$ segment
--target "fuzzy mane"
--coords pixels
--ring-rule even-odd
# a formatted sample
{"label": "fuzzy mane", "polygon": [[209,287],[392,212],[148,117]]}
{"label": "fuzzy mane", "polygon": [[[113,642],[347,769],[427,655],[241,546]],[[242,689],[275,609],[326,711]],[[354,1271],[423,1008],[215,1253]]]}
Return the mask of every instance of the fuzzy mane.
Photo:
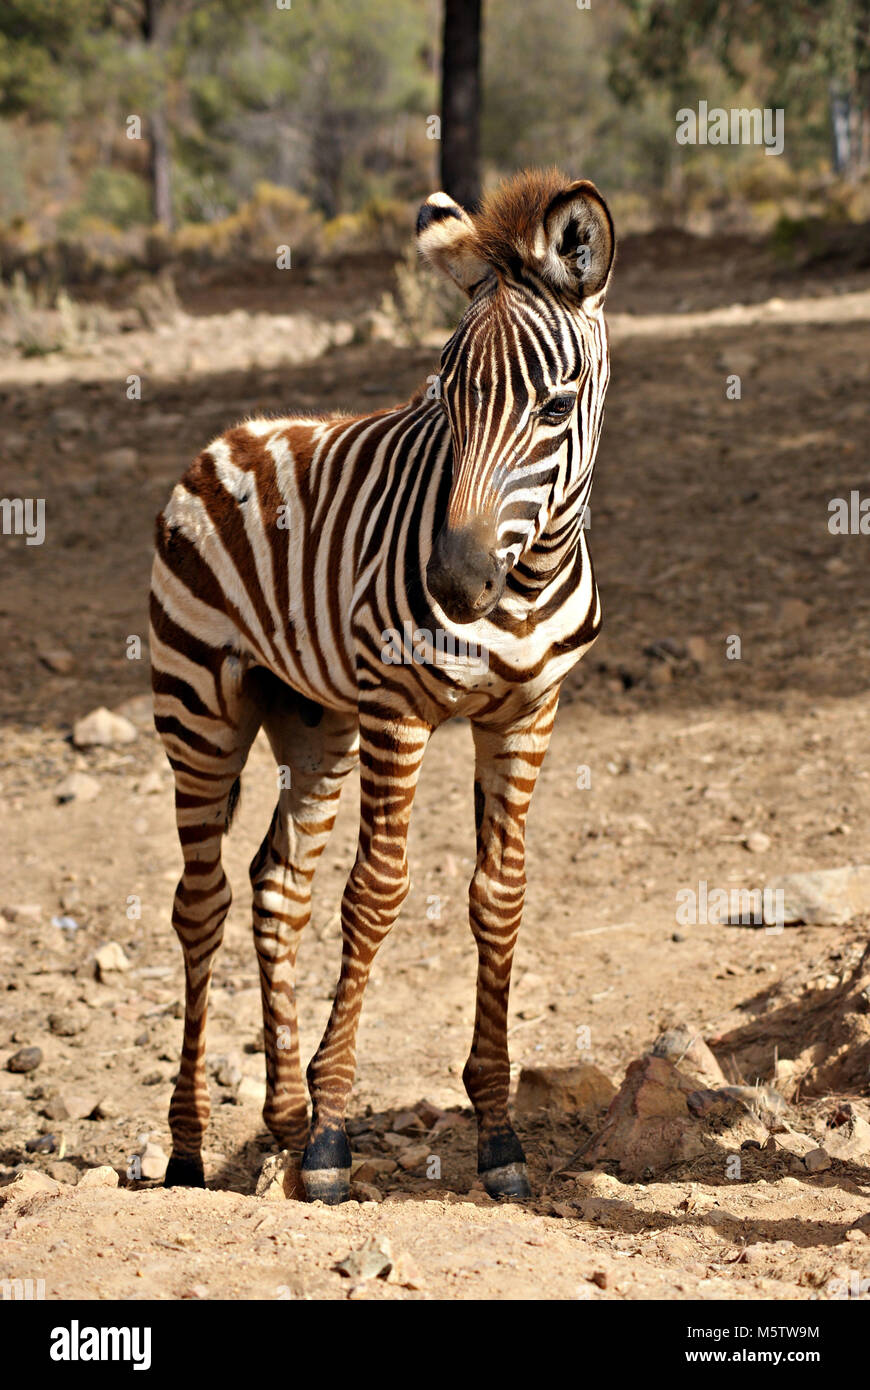
{"label": "fuzzy mane", "polygon": [[571,182],[555,167],[522,171],[484,196],[480,210],[472,218],[475,231],[475,246],[479,255],[490,265],[510,273],[516,270],[519,263],[535,264],[534,246],[535,234],[552,199]]}

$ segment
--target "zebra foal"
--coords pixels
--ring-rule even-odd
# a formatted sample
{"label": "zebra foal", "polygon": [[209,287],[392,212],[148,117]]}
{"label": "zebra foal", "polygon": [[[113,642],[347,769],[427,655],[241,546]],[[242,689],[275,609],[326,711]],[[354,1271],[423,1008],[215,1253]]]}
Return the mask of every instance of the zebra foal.
{"label": "zebra foal", "polygon": [[[420,209],[416,230],[422,255],[467,292],[469,305],[441,355],[440,390],[369,416],[252,420],[225,432],[195,459],[158,518],[151,598],[151,652],[156,726],[175,774],[177,824],[185,864],[172,911],[185,960],[186,1006],[181,1066],[169,1113],[173,1148],[166,1185],[202,1185],[201,1146],[210,1111],[204,1066],[208,984],[231,897],[220,856],[246,758],[258,728],[264,728],[278,765],[291,770],[251,869],[255,942],[262,987],[267,1080],[264,1120],[281,1147],[304,1150],[302,1173],[307,1197],[336,1203],[347,1198],[351,1163],[344,1116],[354,1077],[357,1024],[371,964],[408,891],[407,832],[421,762],[432,730],[457,714],[471,721],[475,749],[476,863],[470,886],[470,920],[479,955],[476,1020],[463,1080],[478,1120],[479,1172],[492,1195],[529,1195],[524,1155],[508,1114],[507,993],[524,895],[524,826],[553,723],[562,680],[598,634],[601,612],[583,527],[610,366],[603,308],[615,250],[611,217],[595,186],[548,170],[523,173],[491,194],[473,218],[441,192]],[[335,819],[342,783],[358,757],[361,777],[360,842],[341,902],[342,965],[328,1026],[306,1074],[313,1108],[310,1123],[298,1049],[294,975],[299,937],[309,918],[312,876]],[[423,659],[394,660],[410,634],[424,643]],[[455,657],[454,643],[475,643],[486,659],[471,663]]]}

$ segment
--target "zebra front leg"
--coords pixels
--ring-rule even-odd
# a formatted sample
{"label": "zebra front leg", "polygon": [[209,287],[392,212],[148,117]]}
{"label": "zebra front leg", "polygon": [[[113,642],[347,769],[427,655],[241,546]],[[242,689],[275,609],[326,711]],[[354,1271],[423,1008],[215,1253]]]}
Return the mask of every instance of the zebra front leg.
{"label": "zebra front leg", "polygon": [[477,831],[477,860],[469,892],[470,922],[478,952],[477,999],[472,1047],[462,1078],[478,1120],[478,1170],[488,1192],[494,1196],[529,1197],[531,1193],[523,1150],[512,1125],[509,1112],[510,1069],[507,1038],[507,1015],[513,955],[523,910],[525,888],[524,847],[526,816],[537,776],[547,748],[558,701],[558,692],[527,723],[499,732],[477,725],[473,728],[476,751],[475,812]]}
{"label": "zebra front leg", "polygon": [[408,827],[419,771],[432,727],[415,717],[376,717],[361,710],[360,731],[361,819],[357,857],[346,886],[341,907],[343,943],[340,976],[328,1025],[307,1073],[313,1111],[310,1135],[302,1162],[302,1178],[308,1198],[337,1204],[349,1196],[351,1153],[345,1130],[346,1107],[354,1080],[357,1030],[364,993],[376,952],[396,917],[409,888],[406,848]]}
{"label": "zebra front leg", "polygon": [[357,720],[324,712],[317,726],[300,728],[297,721],[266,719],[266,729],[283,779],[287,777],[267,835],[249,870],[253,888],[253,926],[261,978],[267,1082],[263,1119],[282,1149],[303,1150],[308,1134],[307,1095],[300,1066],[295,986],[296,958],[301,935],[310,918],[312,882],[316,866],[333,829],[345,776],[356,763]]}

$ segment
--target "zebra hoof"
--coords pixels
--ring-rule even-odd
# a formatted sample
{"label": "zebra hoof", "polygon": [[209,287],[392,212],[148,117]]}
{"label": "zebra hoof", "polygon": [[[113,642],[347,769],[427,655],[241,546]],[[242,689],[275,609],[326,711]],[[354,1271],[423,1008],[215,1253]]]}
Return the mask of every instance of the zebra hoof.
{"label": "zebra hoof", "polygon": [[348,1200],[350,1192],[350,1179],[351,1169],[347,1168],[303,1169],[301,1175],[307,1201],[321,1200],[328,1205],[338,1205]]}
{"label": "zebra hoof", "polygon": [[488,1170],[480,1174],[486,1191],[491,1197],[530,1198],[532,1192],[525,1163],[513,1162],[506,1165]]}
{"label": "zebra hoof", "polygon": [[177,1156],[172,1156],[169,1160],[163,1184],[165,1188],[182,1187],[205,1188],[203,1165],[199,1159]]}

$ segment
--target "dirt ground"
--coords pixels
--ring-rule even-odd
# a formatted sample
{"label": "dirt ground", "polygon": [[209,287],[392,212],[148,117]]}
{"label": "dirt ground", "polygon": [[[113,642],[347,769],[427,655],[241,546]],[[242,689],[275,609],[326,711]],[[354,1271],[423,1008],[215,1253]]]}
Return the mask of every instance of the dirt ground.
{"label": "dirt ground", "polygon": [[[31,1168],[59,1180],[59,1191],[19,1199],[0,1187],[0,1279],[44,1279],[46,1298],[699,1299],[823,1299],[870,1276],[870,1238],[853,1227],[869,1211],[870,1158],[813,1172],[775,1145],[745,1150],[738,1179],[713,1155],[631,1180],[576,1157],[601,1122],[562,1111],[520,1117],[536,1197],[524,1204],[496,1204],[476,1184],[474,1127],[460,1080],[473,1024],[475,957],[464,905],[474,846],[469,729],[456,721],[436,733],[425,763],[411,833],[412,892],[375,968],[362,1020],[351,1114],[355,1150],[381,1160],[395,1152],[394,1117],[425,1100],[447,1114],[422,1136],[441,1176],[401,1168],[377,1179],[378,1197],[334,1209],[254,1196],[255,1179],[272,1145],[256,1097],[264,1066],[247,866],[269,822],[275,786],[266,743],[255,744],[224,860],[236,892],[211,998],[209,1049],[213,1107],[204,1192],[168,1191],[126,1175],[146,1138],[168,1150],[167,1109],[180,1046],[181,955],[168,920],[179,864],[168,770],[149,721],[146,619],[153,518],[188,462],[219,429],[252,412],[379,407],[408,394],[438,363],[433,349],[330,338],[309,362],[268,332],[267,309],[353,321],[388,286],[388,268],[372,265],[335,287],[321,272],[283,287],[280,304],[224,280],[181,289],[185,314],[168,332],[120,337],[110,352],[0,362],[4,496],[46,498],[46,543],[0,535],[0,816],[2,820],[0,1068],[24,1045],[42,1049],[41,1065],[24,1074],[0,1070],[0,1184]],[[514,1068],[594,1062],[616,1083],[663,1029],[683,1024],[709,1041],[731,1081],[779,1083],[796,1130],[823,1137],[847,1103],[867,1119],[870,1025],[852,1014],[851,974],[867,940],[868,918],[770,932],[746,926],[678,925],[675,895],[699,884],[757,889],[781,873],[869,862],[870,604],[866,536],[829,534],[828,501],[870,491],[870,270],[831,264],[789,272],[763,252],[647,238],[624,248],[613,296],[613,375],[593,497],[590,541],[605,609],[604,634],[568,683],[528,824],[529,893],[516,962],[510,1024]],[[315,886],[315,915],[300,952],[299,1007],[305,1059],[325,1026],[339,959],[338,901],[355,846],[356,791],[350,784]],[[138,728],[135,742],[80,753],[69,740],[73,722],[98,705],[122,709]],[[388,1237],[397,1270],[390,1278],[350,1279],[334,1268],[351,1250]],[[58,786],[76,769],[97,780],[95,799],[58,802]],[[96,978],[94,952],[111,940],[123,947],[130,969]],[[119,1189],[75,1186],[91,1166],[114,1165],[124,1176]],[[142,372],[143,399],[126,399],[126,376]],[[728,373],[741,376],[741,399],[726,399]]]}

